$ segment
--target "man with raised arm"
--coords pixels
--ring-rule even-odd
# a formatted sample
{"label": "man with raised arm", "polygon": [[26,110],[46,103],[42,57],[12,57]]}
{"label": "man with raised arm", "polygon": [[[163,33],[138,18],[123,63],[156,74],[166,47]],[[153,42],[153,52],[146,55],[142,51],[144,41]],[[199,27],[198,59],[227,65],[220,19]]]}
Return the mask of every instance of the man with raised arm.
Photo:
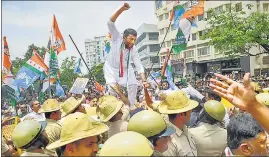
{"label": "man with raised arm", "polygon": [[108,93],[116,94],[111,87],[114,87],[116,83],[122,86],[127,87],[128,95],[128,99],[130,103],[132,109],[134,105],[136,97],[138,84],[135,75],[134,70],[131,64],[131,60],[134,63],[137,71],[140,75],[144,85],[148,87],[149,85],[146,80],[144,69],[139,57],[138,53],[135,52],[133,47],[136,41],[137,36],[137,32],[133,29],[129,28],[125,30],[122,38],[120,33],[117,29],[114,23],[118,17],[123,11],[127,10],[131,7],[128,3],[124,3],[124,5],[115,12],[110,18],[107,24],[109,31],[111,35],[111,44],[112,42],[111,50],[106,59],[104,66],[104,75],[107,85],[111,86]]}

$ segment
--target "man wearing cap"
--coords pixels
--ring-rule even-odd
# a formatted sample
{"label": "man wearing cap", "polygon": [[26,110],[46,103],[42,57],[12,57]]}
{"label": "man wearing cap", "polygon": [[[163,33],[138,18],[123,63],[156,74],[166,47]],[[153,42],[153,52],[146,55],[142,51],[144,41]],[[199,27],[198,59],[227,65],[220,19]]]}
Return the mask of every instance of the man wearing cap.
{"label": "man wearing cap", "polygon": [[221,123],[224,118],[226,111],[224,107],[219,101],[213,100],[208,100],[204,105],[204,107],[202,111],[199,116],[200,122],[196,128],[192,128],[191,127],[190,132],[194,138],[196,144],[197,150],[197,155],[200,156],[221,156],[227,146],[227,132],[225,129],[221,128],[216,124]]}
{"label": "man wearing cap", "polygon": [[172,140],[168,142],[168,150],[163,153],[166,156],[197,156],[197,151],[194,139],[192,137],[188,129],[185,124],[190,120],[190,116],[193,109],[198,106],[198,102],[189,99],[185,93],[185,92],[178,90],[177,90],[163,96],[163,100],[158,107],[160,113],[167,114],[168,114],[169,120],[169,125],[174,126],[172,127],[176,128],[176,133],[171,136]]}
{"label": "man wearing cap", "polygon": [[45,131],[45,128],[47,124],[45,121],[39,122],[35,120],[27,120],[20,122],[14,129],[12,133],[12,138],[13,144],[18,148],[23,149],[26,151],[20,156],[50,156],[44,153],[44,148],[48,145],[49,141],[49,140]]}
{"label": "man wearing cap", "polygon": [[[47,126],[45,129],[49,139],[49,144],[54,142],[57,140],[59,140],[61,131],[61,126],[57,121],[61,119],[61,112],[60,110],[61,108],[57,100],[55,99],[47,99],[43,104],[41,108],[39,109],[38,113],[44,113],[46,118]],[[47,150],[46,148],[45,153],[51,155],[56,155],[55,152],[56,154],[55,150]]]}
{"label": "man wearing cap", "polygon": [[170,136],[176,132],[175,128],[171,126],[167,126],[166,123],[163,118],[160,114],[154,111],[146,110],[137,113],[130,118],[128,125],[128,131],[134,131],[143,135],[149,139],[153,145],[154,147],[154,151],[153,155],[156,156],[164,156],[162,153],[166,151],[168,149],[168,145],[167,144],[170,139]]}
{"label": "man wearing cap", "polygon": [[66,116],[72,113],[78,112],[85,113],[86,115],[86,111],[83,105],[82,104],[85,100],[85,96],[83,95],[79,95],[77,96],[73,96],[67,99],[62,105],[62,111],[61,115],[62,119],[60,121],[61,126]]}
{"label": "man wearing cap", "polygon": [[109,126],[108,137],[109,138],[115,134],[120,132],[127,131],[127,128],[128,124],[127,119],[129,115],[130,110],[128,105],[124,104],[123,102],[119,100],[115,97],[110,95],[108,95],[101,97],[99,100],[99,104],[96,110],[96,112],[101,121],[105,123],[108,122],[109,122]]}
{"label": "man wearing cap", "polygon": [[97,122],[85,114],[83,113],[76,112],[67,116],[63,123],[61,132],[60,139],[51,144],[47,146],[47,149],[56,149],[57,147],[57,152],[58,156],[96,156],[96,154],[99,150],[98,146],[99,140],[99,135],[107,131],[109,127],[102,123],[98,122]]}

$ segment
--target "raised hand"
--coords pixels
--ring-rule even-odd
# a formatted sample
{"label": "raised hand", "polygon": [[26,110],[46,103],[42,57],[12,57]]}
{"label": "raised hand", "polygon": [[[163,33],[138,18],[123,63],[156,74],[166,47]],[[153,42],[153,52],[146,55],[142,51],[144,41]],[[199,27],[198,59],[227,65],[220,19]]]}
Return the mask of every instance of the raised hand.
{"label": "raised hand", "polygon": [[131,7],[130,6],[128,3],[124,3],[122,7],[123,10],[127,10]]}
{"label": "raised hand", "polygon": [[250,84],[250,79],[249,81],[250,75],[250,73],[246,73],[243,80],[244,80],[243,83],[245,84],[241,84],[230,79],[220,74],[215,74],[216,77],[224,81],[224,82],[219,81],[215,79],[210,79],[211,84],[210,85],[211,88],[213,88],[213,91],[220,96],[226,99],[230,102],[235,106],[243,110],[249,111],[258,104],[255,97],[256,93],[255,93],[253,88]]}

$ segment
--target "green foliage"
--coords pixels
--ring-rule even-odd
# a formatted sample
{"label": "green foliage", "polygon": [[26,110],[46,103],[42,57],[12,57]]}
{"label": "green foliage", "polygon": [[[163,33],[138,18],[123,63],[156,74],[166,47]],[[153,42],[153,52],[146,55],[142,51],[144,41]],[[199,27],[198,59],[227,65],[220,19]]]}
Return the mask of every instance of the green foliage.
{"label": "green foliage", "polygon": [[60,79],[61,85],[67,85],[69,89],[70,88],[72,87],[73,83],[78,76],[78,74],[74,74],[74,69],[76,62],[75,64],[75,59],[71,57],[72,58],[68,58],[68,57],[62,62],[60,71],[61,71]]}
{"label": "green foliage", "polygon": [[16,75],[19,70],[23,65],[24,63],[30,59],[33,54],[33,49],[36,49],[40,56],[43,57],[44,57],[46,50],[46,48],[44,47],[38,47],[33,44],[32,44],[28,46],[28,49],[22,58],[16,57],[15,60],[12,60],[12,74],[15,75]]}
{"label": "green foliage", "polygon": [[[209,44],[214,45],[215,48],[221,51],[226,55],[232,57],[242,55],[248,55],[253,56],[258,55],[262,53],[269,53],[269,13],[254,12],[249,15],[247,15],[244,11],[236,12],[236,8],[231,7],[233,8],[229,9],[224,12],[218,13],[212,9],[208,11],[211,16],[207,19],[207,25],[208,29],[206,33],[201,38],[202,40],[207,39],[211,39]],[[251,47],[260,45],[263,49],[263,52],[256,54],[252,54],[249,52]],[[252,6],[247,4],[247,9],[251,10]]]}
{"label": "green foliage", "polygon": [[[97,65],[96,65],[91,68],[91,72],[93,76],[97,82],[103,85],[105,84],[104,74],[103,69],[104,63],[102,63]],[[82,77],[86,77],[89,78],[89,74],[86,75]]]}

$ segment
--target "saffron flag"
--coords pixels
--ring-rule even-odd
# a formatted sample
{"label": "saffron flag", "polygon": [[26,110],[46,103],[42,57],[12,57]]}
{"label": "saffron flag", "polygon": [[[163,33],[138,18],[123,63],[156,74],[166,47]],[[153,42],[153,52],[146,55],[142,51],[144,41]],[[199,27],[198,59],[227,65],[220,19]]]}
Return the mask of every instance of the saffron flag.
{"label": "saffron flag", "polygon": [[204,0],[192,0],[187,3],[189,3],[189,7],[186,10],[182,17],[182,18],[186,18],[193,17],[204,14]]}
{"label": "saffron flag", "polygon": [[57,55],[58,54],[63,51],[66,50],[65,43],[60,31],[58,25],[55,15],[53,15],[53,20],[51,34],[52,32],[52,40],[51,38],[52,46],[53,50],[56,50],[57,51]]}
{"label": "saffron flag", "polygon": [[33,84],[35,80],[36,80],[42,75],[46,76],[48,73],[48,68],[41,58],[37,55],[33,55],[23,66],[18,72],[15,79],[14,83],[18,88],[22,88],[26,89],[31,85]]}
{"label": "saffron flag", "polygon": [[97,90],[100,92],[104,91],[103,90],[103,87],[96,81],[95,80],[95,85]]}
{"label": "saffron flag", "polygon": [[11,74],[11,67],[12,63],[10,59],[10,55],[8,46],[5,35],[3,38],[4,46],[4,51],[3,60],[2,75],[2,80],[4,80],[7,76]]}

